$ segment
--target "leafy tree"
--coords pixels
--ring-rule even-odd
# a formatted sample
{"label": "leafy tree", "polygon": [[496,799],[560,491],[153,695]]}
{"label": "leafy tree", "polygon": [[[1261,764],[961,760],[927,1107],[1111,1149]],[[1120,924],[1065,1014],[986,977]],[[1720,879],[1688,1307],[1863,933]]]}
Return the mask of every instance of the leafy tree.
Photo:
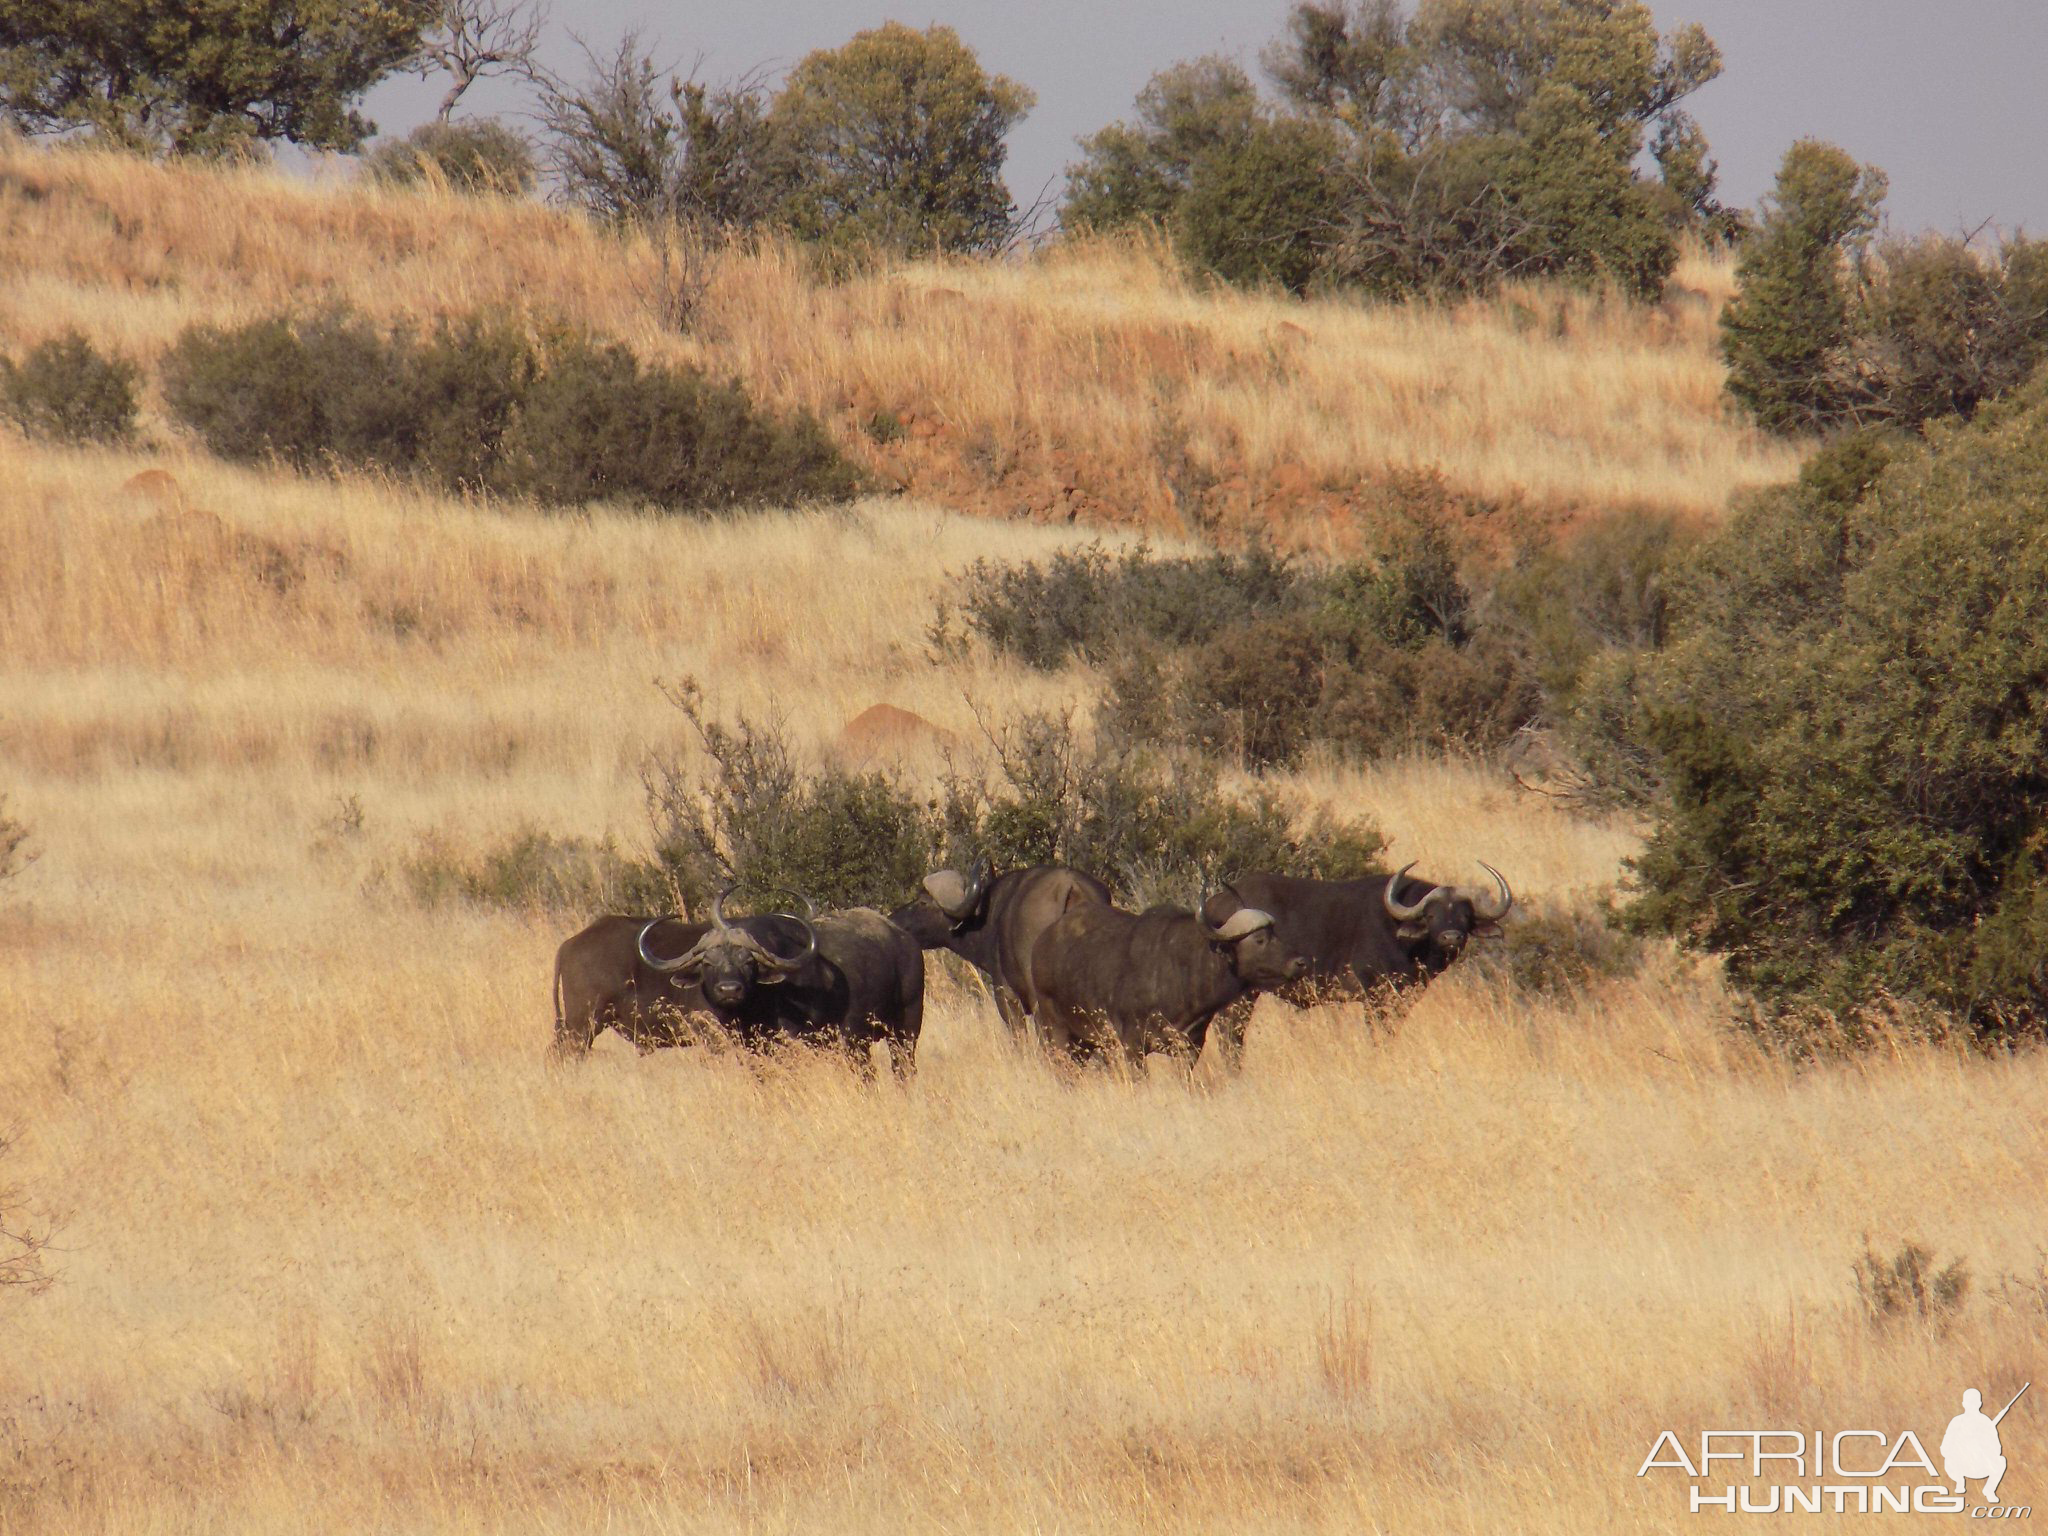
{"label": "leafy tree", "polygon": [[1655,298],[1676,261],[1676,249],[1651,188],[1638,180],[1630,169],[1633,135],[1600,135],[1597,116],[1579,89],[1556,82],[1542,88],[1523,112],[1517,133],[1489,138],[1478,162],[1522,227],[1510,237],[1509,252],[1519,270],[1613,281],[1635,297]]}
{"label": "leafy tree", "polygon": [[1194,162],[1188,191],[1178,207],[1176,239],[1189,263],[1235,284],[1273,283],[1299,294],[1318,271],[1318,245],[1335,221],[1330,170],[1339,153],[1334,137],[1323,124],[1297,119],[1256,122],[1243,139],[1216,147]]}
{"label": "leafy tree", "polygon": [[1139,221],[1166,222],[1192,186],[1196,162],[1216,150],[1241,146],[1263,116],[1256,88],[1238,64],[1216,55],[1176,64],[1153,75],[1136,99],[1136,122],[1113,124],[1080,142],[1084,158],[1068,168],[1069,185],[1061,216],[1067,227],[1104,229]]}
{"label": "leafy tree", "polygon": [[1409,148],[1414,148],[1429,127],[1430,110],[1423,78],[1424,54],[1409,41],[1408,24],[1400,0],[1302,0],[1289,14],[1286,34],[1263,54],[1264,67],[1287,103],[1298,111],[1328,117],[1361,134],[1377,128],[1392,132]]}
{"label": "leafy tree", "polygon": [[769,119],[784,143],[794,182],[781,214],[800,235],[874,243],[897,250],[987,251],[1004,245],[1014,229],[1014,207],[1001,177],[1005,136],[1035,102],[1030,89],[1001,75],[990,76],[952,28],[936,25],[921,31],[894,22],[859,34],[840,48],[813,52],[798,63],[775,100]]}
{"label": "leafy tree", "polygon": [[2048,553],[2038,514],[2048,495],[2048,375],[1922,444],[1860,432],[1844,435],[1809,463],[1797,486],[1755,497],[1676,579],[1669,649],[1651,667],[1645,695],[1672,800],[1637,866],[1636,922],[1726,955],[1731,977],[1774,1011],[1808,1005],[1852,1012],[1883,995],[1933,1007],[1985,1031],[2040,1029],[2048,1011]]}
{"label": "leafy tree", "polygon": [[1441,84],[1444,111],[1478,132],[1512,132],[1545,86],[1562,85],[1580,92],[1589,119],[1604,138],[1623,133],[1639,137],[1643,125],[1659,118],[1721,72],[1720,50],[1698,24],[1688,24],[1660,42],[1648,5],[1639,0],[1422,0],[1411,32]]}
{"label": "leafy tree", "polygon": [[1854,375],[1864,398],[1856,402],[1857,415],[1916,426],[1946,415],[1965,415],[2024,381],[2048,355],[2048,294],[2039,286],[2048,273],[2048,247],[2017,239],[1995,254],[1981,253],[1962,240],[1930,235],[1884,245],[1852,312]]}
{"label": "leafy tree", "polygon": [[1737,266],[1738,294],[1721,315],[1721,346],[1729,367],[1728,391],[1768,429],[1781,432],[1812,430],[1845,418],[1853,395],[1844,360],[1851,333],[1849,268],[1876,228],[1887,179],[1878,168],[1857,164],[1845,151],[1822,141],[1804,138],[1787,150],[1758,232],[1746,245]]}
{"label": "leafy tree", "polygon": [[197,154],[238,153],[261,141],[284,140],[322,149],[355,150],[375,129],[353,106],[371,85],[415,56],[429,15],[425,0],[187,0],[169,7],[151,0],[15,0],[0,10],[0,113],[30,133],[83,133],[131,148]]}

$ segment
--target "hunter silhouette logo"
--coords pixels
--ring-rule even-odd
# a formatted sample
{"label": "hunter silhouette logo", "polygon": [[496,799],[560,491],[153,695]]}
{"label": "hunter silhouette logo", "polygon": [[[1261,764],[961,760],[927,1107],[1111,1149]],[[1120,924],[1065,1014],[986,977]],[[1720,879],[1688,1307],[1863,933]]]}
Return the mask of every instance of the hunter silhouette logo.
{"label": "hunter silhouette logo", "polygon": [[1994,1418],[1987,1418],[1981,1411],[1982,1395],[1975,1387],[1965,1391],[1962,1397],[1963,1412],[1952,1419],[1940,1444],[1944,1473],[1953,1480],[1956,1493],[1963,1494],[1968,1479],[1984,1478],[1983,1497],[1987,1504],[1999,1504],[1997,1489],[2007,1467],[1997,1426],[2031,1385],[2029,1381]]}
{"label": "hunter silhouette logo", "polygon": [[[1669,1428],[1660,1433],[1637,1472],[1639,1478],[1665,1468],[1681,1471],[1693,1481],[1688,1491],[1690,1513],[1887,1513],[1966,1514],[1973,1519],[2027,1519],[2030,1505],[2002,1503],[1998,1492],[2009,1467],[1998,1427],[2032,1385],[2028,1381],[1994,1417],[1984,1414],[1982,1392],[1972,1387],[1961,1394],[1962,1412],[1950,1419],[1939,1444],[1940,1468],[1913,1429],[1709,1429],[1698,1432],[1695,1447]],[[1966,1495],[1968,1483],[1981,1482],[1982,1503],[1973,1504]]]}

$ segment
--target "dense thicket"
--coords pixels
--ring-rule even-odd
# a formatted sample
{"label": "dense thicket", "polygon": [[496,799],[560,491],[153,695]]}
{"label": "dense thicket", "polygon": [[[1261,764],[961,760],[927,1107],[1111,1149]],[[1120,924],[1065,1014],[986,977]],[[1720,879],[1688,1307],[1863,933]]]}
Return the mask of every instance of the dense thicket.
{"label": "dense thicket", "polygon": [[31,436],[73,443],[121,441],[132,435],[137,413],[137,387],[141,371],[130,361],[103,354],[81,333],[74,331],[35,345],[18,361],[0,357],[0,413]]}
{"label": "dense thicket", "polygon": [[[1266,99],[1238,65],[1216,57],[1177,64],[1155,76],[1138,96],[1135,116],[1083,140],[1083,158],[1071,167],[1063,217],[1069,227],[1108,228],[1141,221],[1164,223],[1191,264],[1233,282],[1272,282],[1297,291],[1321,281],[1389,294],[1470,290],[1516,274],[1613,282],[1637,296],[1658,294],[1675,259],[1676,230],[1727,234],[1732,220],[1714,199],[1714,168],[1699,128],[1677,104],[1720,72],[1720,52],[1696,24],[1660,40],[1648,7],[1633,0],[1421,0],[1411,15],[1395,0],[1301,0],[1264,62],[1278,99]],[[1656,178],[1635,166],[1652,129]]]}
{"label": "dense thicket", "polygon": [[985,751],[955,766],[938,795],[922,794],[890,773],[806,761],[778,728],[742,718],[728,725],[712,719],[694,684],[670,693],[702,749],[694,761],[659,754],[648,764],[647,781],[655,844],[655,883],[698,905],[726,884],[804,892],[822,905],[898,905],[935,864],[988,854],[1000,867],[1063,861],[1099,874],[1130,904],[1196,900],[1235,871],[1256,868],[1311,874],[1349,873],[1368,865],[1384,843],[1372,825],[1319,813],[1309,818],[1272,790],[1224,791],[1213,774],[1158,747],[1083,735],[1063,716],[1027,715],[989,737]]}
{"label": "dense thicket", "polygon": [[989,251],[1010,239],[1016,211],[1001,176],[1007,132],[1032,106],[1033,94],[1015,81],[987,73],[952,28],[936,25],[920,30],[891,22],[799,60],[777,93],[748,83],[716,88],[670,78],[630,33],[611,56],[592,57],[583,83],[547,86],[542,107],[554,168],[570,196],[608,219],[661,219],[726,231],[775,226],[816,242],[902,252]]}
{"label": "dense thicket", "polygon": [[101,141],[136,149],[215,155],[238,153],[265,141],[282,140],[322,149],[353,150],[375,130],[353,105],[370,86],[414,56],[432,13],[424,0],[364,4],[357,0],[185,0],[170,8],[151,0],[10,0],[0,11],[0,116],[34,133],[88,133]]}
{"label": "dense thicket", "polygon": [[350,312],[330,311],[304,318],[276,316],[233,327],[193,326],[180,336],[163,363],[164,396],[170,411],[224,458],[247,461],[276,457],[302,469],[336,465],[415,475],[448,489],[488,491],[559,506],[606,499],[686,511],[845,498],[859,490],[859,478],[814,418],[799,412],[771,415],[755,406],[738,383],[720,383],[690,369],[643,363],[626,347],[566,332],[535,339],[509,322],[470,318],[423,333],[383,329]]}
{"label": "dense thicket", "polygon": [[2040,516],[2048,500],[2048,375],[2003,402],[1981,408],[1972,424],[1931,429],[1924,443],[1857,432],[1816,456],[1796,486],[1755,497],[1673,582],[1669,646],[1647,668],[1645,708],[1671,798],[1638,866],[1637,922],[1727,956],[1731,976],[1778,1012],[1810,1004],[1850,1015],[1884,996],[1932,1007],[1984,1031],[2038,1030],[2048,1011],[2048,546]]}
{"label": "dense thicket", "polygon": [[971,637],[1042,670],[1086,659],[1106,674],[1097,726],[1113,739],[1194,752],[1254,769],[1298,763],[1313,750],[1348,759],[1370,759],[1417,746],[1499,750],[1525,728],[1547,723],[1576,764],[1588,791],[1603,799],[1641,800],[1657,783],[1636,712],[1632,673],[1637,656],[1663,636],[1665,569],[1690,541],[1668,521],[1619,518],[1561,546],[1533,543],[1503,569],[1461,571],[1428,481],[1417,481],[1385,509],[1381,552],[1370,558],[1325,564],[1263,550],[1170,557],[1140,546],[1117,552],[1096,544],[1013,566],[978,562],[963,573],[932,631],[941,648],[957,648]]}
{"label": "dense thicket", "polygon": [[1785,156],[1757,233],[1745,244],[1737,271],[1739,293],[1722,314],[1722,348],[1729,364],[1729,391],[1764,427],[1781,432],[1827,431],[1855,425],[1891,424],[1916,428],[1946,415],[1964,415],[2022,382],[2048,355],[2048,244],[2016,238],[1990,250],[1937,234],[1874,243],[1886,182],[1882,172],[1819,140],[1801,140]]}

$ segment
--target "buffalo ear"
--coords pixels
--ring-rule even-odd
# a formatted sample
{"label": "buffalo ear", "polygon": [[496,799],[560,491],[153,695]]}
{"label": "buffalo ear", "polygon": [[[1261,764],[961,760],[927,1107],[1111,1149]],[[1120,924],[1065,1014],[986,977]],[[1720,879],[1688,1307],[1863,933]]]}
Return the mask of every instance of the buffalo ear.
{"label": "buffalo ear", "polygon": [[1405,941],[1414,941],[1427,937],[1429,930],[1427,923],[1412,921],[1398,925],[1395,931],[1397,937]]}

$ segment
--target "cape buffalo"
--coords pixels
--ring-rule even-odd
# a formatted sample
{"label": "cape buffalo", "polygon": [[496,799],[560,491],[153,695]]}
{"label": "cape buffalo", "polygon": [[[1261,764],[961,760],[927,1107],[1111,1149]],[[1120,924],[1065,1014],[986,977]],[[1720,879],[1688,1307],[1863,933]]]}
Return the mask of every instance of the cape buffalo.
{"label": "cape buffalo", "polygon": [[[1497,890],[1408,881],[1413,862],[1395,873],[1334,882],[1259,872],[1238,877],[1209,898],[1202,910],[1206,920],[1220,924],[1245,907],[1271,914],[1276,934],[1311,962],[1300,982],[1279,994],[1300,1007],[1333,995],[1357,996],[1378,987],[1405,988],[1425,984],[1461,955],[1471,935],[1497,927],[1513,905],[1513,892],[1497,870],[1481,861]],[[1240,1007],[1216,1024],[1220,1051],[1233,1062],[1239,1055],[1249,1008]]]}
{"label": "cape buffalo", "polygon": [[1074,905],[1040,935],[1033,950],[1031,968],[1041,1030],[1049,1045],[1079,1059],[1114,1041],[1135,1066],[1150,1049],[1166,1049],[1185,1056],[1191,1068],[1199,1056],[1212,1018],[1244,996],[1294,982],[1309,963],[1283,941],[1269,915],[1241,904],[1218,925],[1184,909],[1160,906],[1137,915],[1100,903]]}
{"label": "cape buffalo", "polygon": [[1109,905],[1110,891],[1100,880],[1064,866],[1032,866],[992,876],[988,859],[983,857],[965,874],[945,868],[926,877],[919,897],[891,914],[891,920],[910,933],[923,950],[943,948],[963,958],[989,978],[999,1013],[1014,1037],[1021,1038],[1038,1003],[1031,977],[1031,958],[1037,938],[1074,904]]}
{"label": "cape buffalo", "polygon": [[[801,917],[780,913],[729,921],[722,910],[728,891],[714,901],[710,924],[690,924],[674,918],[602,919],[563,945],[557,964],[557,1047],[585,1048],[605,1022],[617,1022],[642,1049],[679,1042],[679,1018],[705,1016],[752,1048],[783,1038],[830,1044],[849,1050],[865,1066],[873,1042],[888,1044],[892,1066],[901,1078],[912,1072],[923,1013],[923,959],[915,941],[876,911],[861,909]],[[632,925],[632,954],[618,964],[623,925]]]}

